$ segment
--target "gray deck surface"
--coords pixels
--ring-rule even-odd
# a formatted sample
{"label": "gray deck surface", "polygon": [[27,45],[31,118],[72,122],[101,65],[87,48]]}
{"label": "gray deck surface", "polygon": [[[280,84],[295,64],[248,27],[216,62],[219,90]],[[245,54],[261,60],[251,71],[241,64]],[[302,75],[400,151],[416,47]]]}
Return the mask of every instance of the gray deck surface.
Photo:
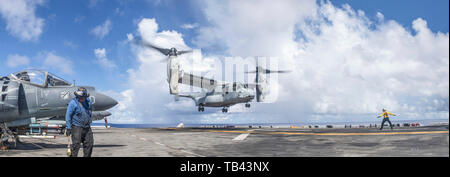
{"label": "gray deck surface", "polygon": [[[253,129],[245,128],[222,129],[214,128],[110,128],[93,128],[95,142],[93,156],[100,157],[170,157],[174,156],[203,157],[300,157],[328,157],[401,156],[434,156],[449,157],[449,142],[448,125],[444,126],[438,126],[407,128],[397,128],[392,131],[388,129],[381,131],[375,128],[327,129],[306,129],[272,128]],[[59,136],[55,139],[21,139],[22,143],[18,144],[16,149],[12,149],[5,151],[0,151],[0,157],[8,156],[33,157],[65,157],[67,150],[67,137]],[[78,154],[82,156],[82,149]]]}

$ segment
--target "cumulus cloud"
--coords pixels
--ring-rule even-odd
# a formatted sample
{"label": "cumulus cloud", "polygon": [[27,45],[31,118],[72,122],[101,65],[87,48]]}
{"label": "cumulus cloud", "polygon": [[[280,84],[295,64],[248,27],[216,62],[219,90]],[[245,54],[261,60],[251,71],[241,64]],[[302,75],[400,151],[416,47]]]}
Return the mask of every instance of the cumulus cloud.
{"label": "cumulus cloud", "polygon": [[95,36],[100,39],[102,39],[106,36],[108,35],[112,28],[112,23],[108,18],[105,22],[95,27],[91,30],[91,34]]}
{"label": "cumulus cloud", "polygon": [[[204,1],[205,7],[204,11],[211,25],[198,29],[201,33],[197,38],[197,44],[201,46],[221,46],[232,56],[251,56],[258,55],[280,57],[280,67],[285,67],[295,71],[287,76],[279,76],[281,88],[279,102],[272,104],[261,104],[252,109],[255,112],[266,112],[281,118],[279,120],[295,121],[330,119],[329,115],[334,115],[336,119],[332,121],[346,120],[345,115],[353,114],[360,115],[360,119],[347,117],[347,120],[361,120],[380,111],[383,107],[389,110],[406,113],[415,112],[419,114],[436,111],[438,118],[448,118],[449,42],[448,34],[437,33],[433,34],[426,25],[426,21],[419,18],[412,23],[415,35],[393,20],[386,21],[381,13],[377,14],[378,22],[370,21],[363,11],[352,9],[348,4],[338,8],[329,2],[317,4],[313,1],[285,1],[281,2],[263,1],[257,5],[232,1],[228,2]],[[309,9],[302,14],[297,14],[296,7]],[[265,7],[269,10],[262,11]],[[259,15],[256,11],[261,10]]]}
{"label": "cumulus cloud", "polygon": [[42,66],[44,69],[57,70],[62,73],[71,75],[72,74],[74,73],[73,68],[73,63],[70,59],[60,56],[59,56],[54,52],[43,52],[39,54],[40,56],[38,57],[42,58],[43,56],[43,64]]}
{"label": "cumulus cloud", "polygon": [[[440,33],[433,34],[426,25],[425,21],[420,18],[412,22],[415,35],[393,20],[385,21],[381,17],[379,23],[370,21],[362,11],[353,10],[350,6],[346,5],[339,9],[330,3],[324,3],[318,11],[318,16],[310,23],[304,23],[299,26],[304,36],[304,41],[300,40],[297,52],[294,56],[297,70],[297,79],[302,80],[293,91],[313,96],[310,103],[312,112],[327,114],[369,114],[378,112],[384,107],[393,111],[408,113],[413,112],[421,113],[432,112],[443,112],[440,118],[448,116],[449,66],[449,35]],[[441,105],[433,105],[432,100],[436,100]],[[371,29],[371,25],[375,25],[375,29]]]}
{"label": "cumulus cloud", "polygon": [[94,53],[95,55],[97,60],[96,61],[101,67],[106,68],[113,68],[117,67],[114,63],[109,60],[108,59],[106,56],[106,49],[104,48],[100,49],[100,48],[96,49],[95,48]]}
{"label": "cumulus cloud", "polygon": [[[277,102],[269,104],[255,104],[247,111],[241,111],[242,105],[232,106],[229,115],[213,111],[197,114],[192,101],[175,103],[168,93],[165,66],[160,66],[155,61],[162,59],[161,55],[150,49],[133,47],[139,64],[138,68],[128,70],[131,88],[121,93],[125,101],[117,115],[124,116],[118,119],[125,119],[156,123],[187,121],[201,123],[292,122],[315,121],[360,121],[371,120],[383,108],[401,114],[404,119],[439,118],[449,118],[449,33],[433,33],[428,27],[425,19],[418,18],[412,22],[412,31],[392,20],[387,19],[383,14],[377,13],[377,20],[372,22],[363,11],[353,9],[348,5],[337,7],[329,2],[317,2],[313,0],[295,1],[216,1],[206,0],[198,3],[208,21],[207,25],[196,28],[198,35],[193,42],[199,47],[225,50],[229,56],[270,56],[277,57],[280,68],[292,70],[292,73],[278,77],[279,83],[271,83],[270,89],[277,89],[279,97]],[[158,26],[154,19],[143,19],[138,26],[138,34],[148,41],[166,47],[187,48],[180,33],[173,31],[158,31]],[[215,56],[204,56],[209,59]]]}
{"label": "cumulus cloud", "polygon": [[[206,0],[200,2],[205,16],[208,21],[209,25],[199,28],[199,34],[194,42],[201,48],[208,48],[216,46],[225,50],[230,54],[237,56],[280,56],[295,45],[295,41],[293,41],[296,24],[313,15],[317,7],[316,0],[305,0],[301,1],[295,0],[275,1],[269,0],[231,1],[210,1]],[[248,45],[250,44],[258,44],[256,45]]]}
{"label": "cumulus cloud", "polygon": [[8,55],[6,62],[6,65],[11,68],[15,68],[19,66],[26,65],[28,65],[30,62],[29,58],[27,56],[23,56],[16,54],[12,55]]}
{"label": "cumulus cloud", "polygon": [[[132,49],[136,56],[139,66],[138,68],[128,70],[129,77],[128,81],[129,89],[118,94],[121,99],[118,107],[113,110],[112,122],[141,122],[166,123],[170,119],[175,119],[169,115],[175,114],[166,106],[174,100],[169,94],[166,78],[166,63],[161,63],[166,57],[154,50],[139,46],[131,45]],[[181,34],[175,31],[158,31],[158,25],[154,19],[143,18],[138,24],[137,35],[141,36],[143,40],[149,43],[157,44],[159,47],[168,48],[175,47],[180,50],[185,50],[189,49],[184,42]],[[128,34],[127,37],[130,41],[134,38],[133,34]],[[186,58],[184,55],[179,58]]]}
{"label": "cumulus cloud", "polygon": [[6,30],[12,35],[18,38],[23,41],[36,41],[42,33],[45,22],[45,20],[41,18],[37,17],[35,12],[37,7],[44,4],[44,0],[0,0],[0,13],[6,23]]}

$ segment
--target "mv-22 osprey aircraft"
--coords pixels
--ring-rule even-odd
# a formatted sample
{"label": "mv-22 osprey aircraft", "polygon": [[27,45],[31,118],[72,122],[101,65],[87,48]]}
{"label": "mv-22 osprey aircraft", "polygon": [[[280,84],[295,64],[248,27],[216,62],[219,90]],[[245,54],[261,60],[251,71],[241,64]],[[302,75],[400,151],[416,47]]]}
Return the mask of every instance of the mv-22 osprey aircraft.
{"label": "mv-22 osprey aircraft", "polygon": [[[0,121],[1,137],[2,143],[12,138],[14,142],[17,139],[9,128],[26,126],[32,123],[32,119],[37,120],[46,119],[47,122],[52,121],[58,121],[60,122],[65,120],[65,115],[68,103],[75,97],[74,93],[79,87],[64,80],[46,71],[29,69],[31,70],[25,70],[0,78],[0,85],[1,89],[0,96]],[[92,116],[93,120],[105,119],[112,114],[106,111],[116,105],[117,101],[108,96],[95,91],[95,87],[85,86],[80,86],[87,89],[90,94],[90,98],[93,104],[93,111]]]}
{"label": "mv-22 osprey aircraft", "polygon": [[[161,48],[146,42],[141,39],[134,42],[140,45],[149,47],[158,51],[167,57],[167,80],[169,84],[170,94],[176,95],[176,100],[179,97],[186,97],[194,100],[199,112],[203,112],[205,107],[223,107],[222,112],[227,113],[229,107],[243,102],[248,109],[250,107],[250,103],[255,97],[255,91],[257,102],[263,102],[267,87],[267,83],[265,77],[266,74],[281,73],[287,73],[291,71],[276,71],[265,69],[260,66],[256,63],[256,70],[245,73],[256,73],[255,83],[248,83],[232,82],[220,81],[198,76],[188,73],[183,72],[180,68],[179,62],[177,56],[183,54],[193,52],[191,51],[179,51],[175,48],[167,49]],[[205,92],[194,93],[186,94],[180,94],[178,90],[178,84],[188,85],[204,89],[207,91]]]}

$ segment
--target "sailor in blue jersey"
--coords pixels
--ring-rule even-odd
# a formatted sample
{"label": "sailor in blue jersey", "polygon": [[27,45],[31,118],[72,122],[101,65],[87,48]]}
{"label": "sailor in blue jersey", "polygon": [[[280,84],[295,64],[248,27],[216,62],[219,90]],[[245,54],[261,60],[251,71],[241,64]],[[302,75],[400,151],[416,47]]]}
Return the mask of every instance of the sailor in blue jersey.
{"label": "sailor in blue jersey", "polygon": [[78,152],[81,146],[81,142],[83,145],[83,151],[84,157],[91,157],[94,142],[93,135],[90,125],[92,122],[91,115],[92,117],[92,106],[89,98],[89,94],[85,88],[81,87],[74,93],[76,97],[69,103],[66,114],[66,136],[71,136],[72,141],[71,152],[71,157],[78,157]]}

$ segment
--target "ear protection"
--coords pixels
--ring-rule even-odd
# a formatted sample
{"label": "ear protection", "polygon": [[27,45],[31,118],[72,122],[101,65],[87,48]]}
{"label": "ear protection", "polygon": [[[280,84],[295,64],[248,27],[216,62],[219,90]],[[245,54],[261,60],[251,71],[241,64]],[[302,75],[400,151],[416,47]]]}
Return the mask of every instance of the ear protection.
{"label": "ear protection", "polygon": [[74,93],[77,98],[80,97],[89,97],[90,95],[84,87],[80,87],[79,89],[78,87],[78,90],[74,92]]}

